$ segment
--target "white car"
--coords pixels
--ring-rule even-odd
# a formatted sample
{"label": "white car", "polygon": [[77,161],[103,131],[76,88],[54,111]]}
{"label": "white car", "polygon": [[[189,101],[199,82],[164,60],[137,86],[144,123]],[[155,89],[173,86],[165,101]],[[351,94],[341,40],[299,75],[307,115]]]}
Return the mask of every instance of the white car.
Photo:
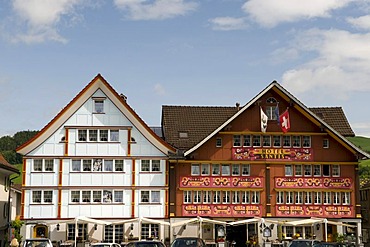
{"label": "white car", "polygon": [[51,240],[46,238],[30,238],[32,239],[27,239],[23,241],[23,247],[53,247]]}
{"label": "white car", "polygon": [[94,243],[89,246],[94,247],[120,247],[122,246],[116,243],[107,243],[101,242],[103,243]]}

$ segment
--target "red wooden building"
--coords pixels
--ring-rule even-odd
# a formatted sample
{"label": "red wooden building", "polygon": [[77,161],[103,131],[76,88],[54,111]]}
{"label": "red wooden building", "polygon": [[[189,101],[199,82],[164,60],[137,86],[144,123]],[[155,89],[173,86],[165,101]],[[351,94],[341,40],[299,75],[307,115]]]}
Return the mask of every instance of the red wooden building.
{"label": "red wooden building", "polygon": [[238,104],[234,107],[162,106],[162,121],[163,135],[166,141],[178,150],[177,155],[170,160],[170,191],[169,210],[172,224],[181,226],[181,222],[198,216],[209,220],[202,228],[184,226],[172,229],[173,236],[198,234],[210,242],[220,240],[218,229],[225,222],[227,233],[226,240],[237,240],[237,245],[242,246],[250,241],[260,242],[266,240],[264,231],[267,227],[273,231],[270,239],[291,239],[295,237],[316,238],[322,240],[333,240],[337,234],[353,234],[359,237],[361,233],[361,220],[359,198],[358,160],[370,156],[348,141],[345,136],[355,136],[341,107],[317,108],[308,108],[279,84],[274,81],[244,106]]}

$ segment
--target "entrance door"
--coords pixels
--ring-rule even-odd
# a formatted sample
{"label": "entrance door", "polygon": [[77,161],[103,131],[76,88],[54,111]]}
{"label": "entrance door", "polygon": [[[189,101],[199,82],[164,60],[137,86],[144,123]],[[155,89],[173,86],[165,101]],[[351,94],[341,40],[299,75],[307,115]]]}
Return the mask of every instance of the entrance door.
{"label": "entrance door", "polygon": [[243,224],[245,225],[233,226],[228,226],[227,229],[227,234],[226,238],[230,245],[231,245],[232,242],[235,241],[235,247],[244,247],[246,246],[247,236],[247,225]]}

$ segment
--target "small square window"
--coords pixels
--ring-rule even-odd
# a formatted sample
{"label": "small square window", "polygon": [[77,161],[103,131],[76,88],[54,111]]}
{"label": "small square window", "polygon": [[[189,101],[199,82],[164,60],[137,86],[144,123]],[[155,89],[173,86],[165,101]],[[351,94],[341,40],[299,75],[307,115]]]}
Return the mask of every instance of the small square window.
{"label": "small square window", "polygon": [[89,130],[89,141],[93,141],[95,142],[97,141],[98,131],[99,130]]}
{"label": "small square window", "polygon": [[108,130],[101,130],[99,131],[100,137],[100,141],[108,141]]}
{"label": "small square window", "polygon": [[203,175],[209,175],[210,171],[210,165],[208,164],[201,164],[202,174]]}
{"label": "small square window", "polygon": [[42,159],[34,159],[33,162],[33,171],[42,171]]}
{"label": "small square window", "polygon": [[93,191],[93,202],[97,203],[99,202],[100,204],[101,200],[102,191]]}
{"label": "small square window", "polygon": [[323,139],[323,148],[329,148],[329,140],[327,139]]}
{"label": "small square window", "polygon": [[141,160],[141,171],[144,172],[149,172],[150,170],[150,160]]}
{"label": "small square window", "polygon": [[250,147],[251,145],[251,135],[244,135],[243,138],[243,146],[246,147]]}
{"label": "small square window", "polygon": [[230,175],[230,165],[226,164],[222,164],[222,175]]}
{"label": "small square window", "polygon": [[83,171],[91,171],[91,162],[92,164],[91,160],[83,160]]}
{"label": "small square window", "polygon": [[179,138],[188,138],[188,133],[186,132],[179,132]]}
{"label": "small square window", "polygon": [[149,203],[149,191],[141,191],[141,197],[140,202],[143,203]]}
{"label": "small square window", "polygon": [[222,147],[222,138],[218,137],[217,139],[216,137],[216,147]]}
{"label": "small square window", "polygon": [[218,164],[212,164],[212,175],[220,175],[220,165]]}
{"label": "small square window", "polygon": [[53,193],[52,191],[44,191],[44,199],[43,197],[44,203],[52,203],[52,199]]}
{"label": "small square window", "polygon": [[103,113],[104,111],[104,100],[94,100],[94,105],[95,109],[94,109],[95,111],[93,112],[98,113]]}
{"label": "small square window", "polygon": [[192,164],[191,167],[191,175],[200,175],[200,168],[199,164]]}
{"label": "small square window", "polygon": [[115,171],[123,171],[123,160],[115,160]]}
{"label": "small square window", "polygon": [[152,160],[152,164],[151,171],[154,172],[160,172],[160,160]]}
{"label": "small square window", "polygon": [[52,159],[46,159],[44,160],[45,164],[45,171],[53,171],[54,169],[54,160]]}
{"label": "small square window", "polygon": [[119,131],[117,130],[110,130],[110,141],[114,142],[118,142],[119,140]]}
{"label": "small square window", "polygon": [[240,135],[234,135],[233,138],[233,145],[234,147],[238,147],[241,146],[241,139]]}
{"label": "small square window", "polygon": [[104,171],[110,172],[113,171],[113,160],[104,160]]}
{"label": "small square window", "polygon": [[32,191],[32,202],[35,203],[41,203],[41,191]]}
{"label": "small square window", "polygon": [[271,145],[271,136],[263,136],[263,146],[266,147],[270,147]]}
{"label": "small square window", "polygon": [[78,130],[78,141],[86,141],[87,139],[87,130]]}

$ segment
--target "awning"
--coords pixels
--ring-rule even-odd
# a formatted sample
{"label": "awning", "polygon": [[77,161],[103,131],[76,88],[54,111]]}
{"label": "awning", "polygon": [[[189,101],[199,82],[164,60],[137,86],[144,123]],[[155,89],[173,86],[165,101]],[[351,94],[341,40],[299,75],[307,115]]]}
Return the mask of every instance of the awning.
{"label": "awning", "polygon": [[228,222],[217,220],[215,220],[207,218],[197,217],[198,218],[194,218],[187,220],[176,222],[171,224],[171,227],[175,227],[184,225],[189,224],[201,222],[199,223],[208,223],[215,224],[226,225],[227,223]]}
{"label": "awning", "polygon": [[238,225],[253,223],[261,221],[261,218],[252,218],[250,219],[242,220],[228,223],[228,224],[233,226]]}
{"label": "awning", "polygon": [[125,220],[123,220],[110,223],[114,225],[129,223],[135,222],[142,223],[142,222],[147,223],[157,224],[166,225],[170,225],[170,223],[162,220],[159,220],[151,219],[143,217],[138,217],[140,218],[136,218]]}

